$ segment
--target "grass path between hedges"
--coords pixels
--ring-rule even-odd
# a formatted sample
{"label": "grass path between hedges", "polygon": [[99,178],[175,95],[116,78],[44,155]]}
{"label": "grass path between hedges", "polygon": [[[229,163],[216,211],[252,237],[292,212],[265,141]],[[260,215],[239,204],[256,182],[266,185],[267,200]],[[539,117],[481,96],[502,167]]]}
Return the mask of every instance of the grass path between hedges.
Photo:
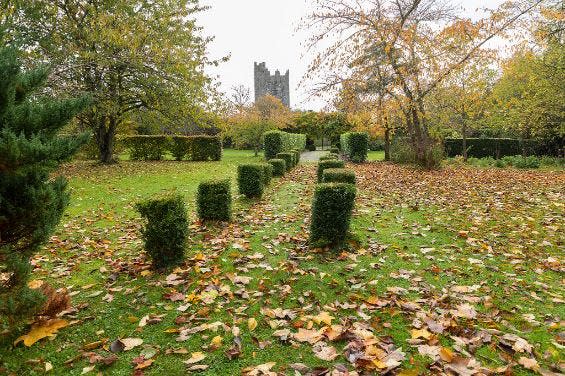
{"label": "grass path between hedges", "polygon": [[[63,226],[35,261],[34,277],[71,291],[75,310],[64,317],[72,324],[60,330],[55,338],[40,341],[29,348],[10,346],[7,338],[0,348],[0,371],[16,374],[43,374],[47,362],[53,366],[52,374],[81,374],[85,369],[112,375],[148,374],[183,374],[193,367],[205,375],[266,374],[270,372],[311,374],[326,369],[342,374],[391,372],[406,375],[450,373],[469,374],[492,371],[526,374],[558,372],[565,354],[563,350],[563,233],[565,173],[451,168],[429,173],[379,162],[354,167],[358,177],[358,194],[352,227],[359,241],[342,250],[309,250],[306,244],[310,207],[315,178],[315,164],[302,164],[284,178],[275,180],[261,201],[236,200],[236,219],[228,226],[191,224],[192,235],[185,265],[161,275],[153,272],[141,249],[138,217],[131,208],[134,202],[160,190],[176,187],[192,204],[198,180],[213,176],[235,177],[235,165],[254,159],[249,152],[227,152],[222,162],[196,163],[125,163],[87,170],[80,162],[67,167],[74,196]],[[144,344],[110,358],[109,344],[117,338],[141,338]],[[183,362],[198,359],[200,351],[205,358],[189,365]],[[112,364],[104,366],[102,357]]]}

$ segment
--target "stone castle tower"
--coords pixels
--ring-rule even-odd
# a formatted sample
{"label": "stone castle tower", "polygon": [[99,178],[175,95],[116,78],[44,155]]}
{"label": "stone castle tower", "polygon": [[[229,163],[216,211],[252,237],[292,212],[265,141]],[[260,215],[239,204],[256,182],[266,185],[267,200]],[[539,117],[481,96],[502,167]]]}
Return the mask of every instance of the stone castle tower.
{"label": "stone castle tower", "polygon": [[289,72],[288,69],[285,75],[281,75],[278,69],[273,76],[266,67],[266,63],[258,63],[254,62],[254,80],[255,98],[256,102],[262,96],[269,94],[280,99],[284,105],[290,108],[290,91]]}

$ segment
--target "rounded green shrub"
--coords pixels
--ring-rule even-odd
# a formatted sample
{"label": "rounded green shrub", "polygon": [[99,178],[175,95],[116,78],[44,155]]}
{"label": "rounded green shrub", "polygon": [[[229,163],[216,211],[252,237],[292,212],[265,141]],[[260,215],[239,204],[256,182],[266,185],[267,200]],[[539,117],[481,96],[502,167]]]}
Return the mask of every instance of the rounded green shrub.
{"label": "rounded green shrub", "polygon": [[151,258],[155,268],[162,268],[176,265],[182,262],[184,258],[184,252],[188,236],[188,218],[186,205],[181,195],[175,194],[168,194],[157,198],[144,201],[136,204],[136,210],[146,219],[147,223],[142,231],[142,235],[145,243],[145,249]]}
{"label": "rounded green shrub", "polygon": [[309,243],[313,247],[317,247],[338,244],[344,241],[347,237],[356,195],[356,189],[354,185],[346,183],[323,183],[316,185],[312,207],[312,212]]}
{"label": "rounded green shrub", "polygon": [[349,169],[341,168],[331,168],[323,170],[323,183],[343,183],[356,184],[356,176],[354,171]]}
{"label": "rounded green shrub", "polygon": [[325,161],[321,161],[318,163],[317,176],[318,181],[320,184],[323,180],[323,172],[325,169],[334,168],[344,168],[345,166],[344,162],[339,160],[323,160]]}
{"label": "rounded green shrub", "polygon": [[294,166],[294,154],[292,153],[286,152],[284,153],[279,153],[276,155],[277,159],[283,159],[285,162],[287,171],[290,171]]}
{"label": "rounded green shrub", "polygon": [[227,221],[231,220],[232,208],[231,183],[229,179],[223,180],[212,180],[201,182],[198,187],[197,194],[197,212],[200,220]]}
{"label": "rounded green shrub", "polygon": [[261,197],[264,191],[264,168],[262,164],[245,164],[238,166],[238,181],[239,193],[244,195],[249,198]]}
{"label": "rounded green shrub", "polygon": [[277,176],[279,177],[284,176],[286,169],[286,163],[284,159],[271,159],[267,162],[270,163],[273,167],[273,176]]}

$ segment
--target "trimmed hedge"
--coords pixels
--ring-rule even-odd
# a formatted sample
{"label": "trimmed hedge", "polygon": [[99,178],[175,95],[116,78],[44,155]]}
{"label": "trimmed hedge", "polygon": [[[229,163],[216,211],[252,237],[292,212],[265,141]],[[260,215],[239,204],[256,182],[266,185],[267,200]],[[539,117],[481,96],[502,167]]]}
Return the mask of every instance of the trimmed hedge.
{"label": "trimmed hedge", "polygon": [[336,168],[344,168],[345,166],[344,162],[340,160],[324,160],[326,161],[321,161],[318,163],[317,174],[318,181],[320,184],[323,180],[323,172],[325,169]]}
{"label": "trimmed hedge", "polygon": [[231,220],[232,208],[231,181],[228,178],[224,180],[212,180],[201,182],[198,187],[197,194],[197,212],[200,220],[227,221]]}
{"label": "trimmed hedge", "polygon": [[349,132],[341,135],[340,138],[340,144],[344,155],[350,160],[355,163],[364,163],[367,159],[369,144],[369,137],[367,133],[363,132]]}
{"label": "trimmed hedge", "polygon": [[343,183],[356,184],[356,176],[354,171],[348,169],[342,168],[331,168],[323,170],[323,183]]}
{"label": "trimmed hedge", "polygon": [[340,151],[338,147],[335,146],[330,148],[330,153],[335,154],[339,154]]}
{"label": "trimmed hedge", "polygon": [[238,166],[238,181],[239,193],[244,195],[249,198],[261,197],[264,191],[264,180],[265,182],[264,173],[264,169],[263,165],[259,164],[245,164]]}
{"label": "trimmed hedge", "polygon": [[318,247],[335,244],[339,244],[345,240],[348,234],[350,222],[356,194],[356,189],[354,185],[346,183],[323,183],[316,185],[312,207],[312,212],[309,241],[311,246]]}
{"label": "trimmed hedge", "polygon": [[188,236],[188,218],[186,205],[181,195],[175,194],[170,194],[154,199],[150,199],[136,204],[136,210],[148,221],[142,231],[142,235],[145,242],[145,249],[151,258],[153,263],[154,267],[159,268],[173,266],[178,264],[183,261],[185,248]]}
{"label": "trimmed hedge", "polygon": [[304,150],[306,146],[306,134],[296,134],[275,130],[264,133],[264,153],[267,160],[275,158],[277,154],[289,151],[293,149],[300,151]]}
{"label": "trimmed hedge", "polygon": [[339,160],[339,156],[337,154],[331,153],[329,154],[328,154],[319,158],[320,161],[331,160]]}
{"label": "trimmed hedge", "polygon": [[297,165],[300,161],[301,152],[295,149],[291,150],[291,152],[295,154],[296,159],[296,163]]}
{"label": "trimmed hedge", "polygon": [[270,163],[261,163],[261,165],[263,168],[263,182],[265,186],[269,185],[272,179],[273,175],[274,168],[273,167]]}
{"label": "trimmed hedge", "polygon": [[[525,152],[528,155],[536,154],[537,145],[537,141],[533,140],[525,140],[506,138],[467,138],[467,150],[468,157],[482,158],[486,157],[501,158],[507,156],[521,155]],[[452,157],[463,154],[463,139],[459,138],[455,139],[444,139],[445,150],[448,157]]]}
{"label": "trimmed hedge", "polygon": [[125,136],[121,140],[124,145],[129,151],[131,160],[161,160],[169,152],[179,161],[185,159],[195,161],[217,161],[221,160],[222,154],[222,145],[221,138],[217,136],[200,135],[198,136],[179,136],[157,135],[137,135],[135,136]]}
{"label": "trimmed hedge", "polygon": [[280,177],[284,175],[286,171],[286,163],[284,159],[271,159],[268,161],[273,167],[273,175],[276,176]]}
{"label": "trimmed hedge", "polygon": [[287,152],[283,153],[278,153],[276,156],[277,159],[282,159],[285,161],[286,165],[286,171],[290,171],[294,166],[294,161],[295,157],[293,153]]}

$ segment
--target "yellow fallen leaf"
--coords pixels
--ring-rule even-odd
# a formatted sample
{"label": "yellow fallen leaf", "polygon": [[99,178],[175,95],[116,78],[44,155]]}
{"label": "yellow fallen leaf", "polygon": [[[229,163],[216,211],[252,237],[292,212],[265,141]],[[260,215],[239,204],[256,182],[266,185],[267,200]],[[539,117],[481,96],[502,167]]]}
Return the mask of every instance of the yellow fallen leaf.
{"label": "yellow fallen leaf", "polygon": [[149,270],[143,270],[140,274],[140,275],[146,277],[144,276],[149,276],[153,273]]}
{"label": "yellow fallen leaf", "polygon": [[44,281],[42,280],[30,280],[32,281],[28,281],[28,287],[31,289],[37,289],[41,287],[43,285]]}
{"label": "yellow fallen leaf", "polygon": [[250,331],[252,331],[256,328],[258,324],[256,319],[254,318],[249,318],[248,321],[248,327]]}
{"label": "yellow fallen leaf", "polygon": [[47,337],[52,336],[57,333],[58,330],[65,327],[69,325],[67,321],[62,319],[52,319],[40,325],[36,324],[32,325],[30,332],[28,334],[18,337],[14,343],[14,346],[23,341],[24,345],[28,347],[32,345],[36,342],[43,338]]}
{"label": "yellow fallen leaf", "polygon": [[222,337],[218,335],[219,336],[216,336],[212,339],[211,344],[210,344],[212,348],[217,348],[221,347],[222,343]]}
{"label": "yellow fallen leaf", "polygon": [[313,319],[317,324],[324,323],[329,326],[330,324],[331,326],[331,322],[334,317],[332,316],[327,312],[323,311],[324,312],[321,312],[316,316],[313,317]]}
{"label": "yellow fallen leaf", "polygon": [[201,352],[195,352],[191,354],[191,358],[183,362],[186,364],[192,364],[197,363],[206,358],[206,355]]}
{"label": "yellow fallen leaf", "polygon": [[431,338],[432,334],[426,329],[419,329],[421,330],[416,329],[412,329],[411,331],[411,335],[412,339],[415,339],[422,338],[427,340]]}
{"label": "yellow fallen leaf", "polygon": [[452,351],[448,348],[442,347],[439,352],[439,354],[442,360],[446,362],[452,362],[454,355]]}
{"label": "yellow fallen leaf", "polygon": [[124,351],[128,351],[134,348],[143,344],[143,339],[139,338],[124,338],[119,340],[124,344]]}

